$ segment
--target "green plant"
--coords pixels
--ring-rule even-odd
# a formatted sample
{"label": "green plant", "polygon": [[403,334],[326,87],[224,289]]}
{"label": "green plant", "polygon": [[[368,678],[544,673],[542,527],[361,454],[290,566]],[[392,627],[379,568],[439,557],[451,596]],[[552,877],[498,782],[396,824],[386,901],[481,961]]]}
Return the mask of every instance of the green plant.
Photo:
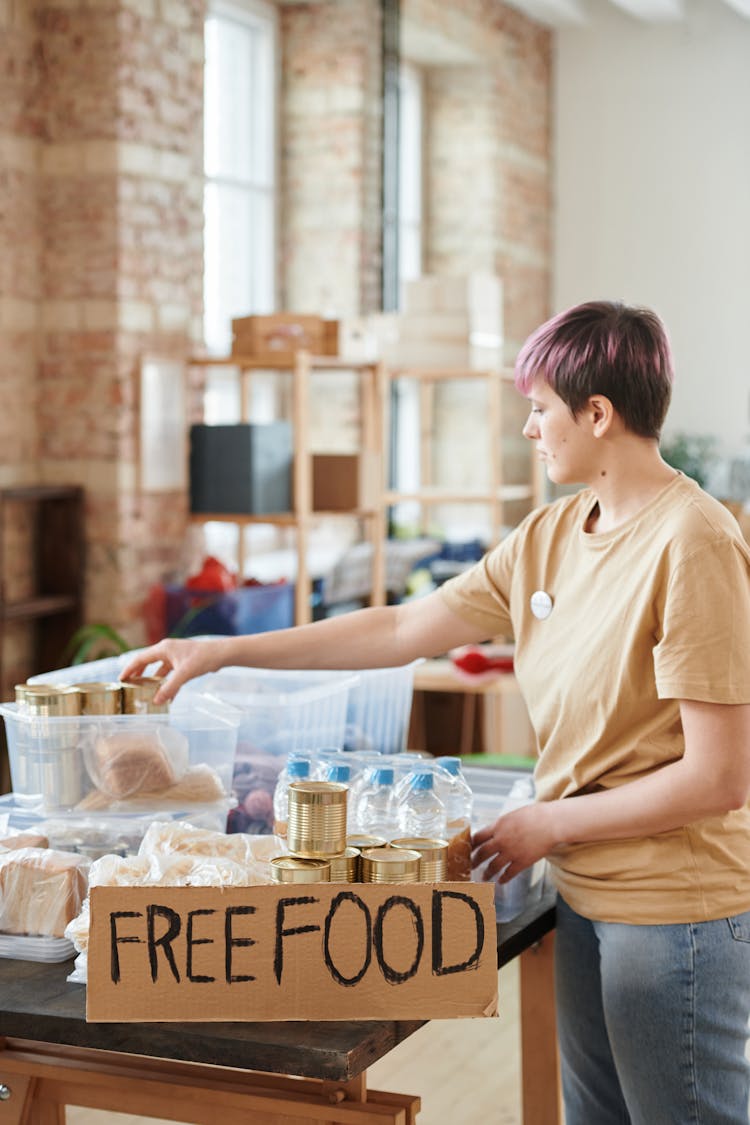
{"label": "green plant", "polygon": [[718,458],[717,439],[710,435],[689,434],[684,432],[677,432],[661,442],[660,451],[663,458],[669,465],[696,481],[701,487],[705,486],[711,468]]}
{"label": "green plant", "polygon": [[90,660],[97,659],[118,655],[129,650],[131,646],[112,626],[102,623],[88,623],[77,630],[70,639],[64,653],[63,659],[68,664],[74,665],[83,663]]}

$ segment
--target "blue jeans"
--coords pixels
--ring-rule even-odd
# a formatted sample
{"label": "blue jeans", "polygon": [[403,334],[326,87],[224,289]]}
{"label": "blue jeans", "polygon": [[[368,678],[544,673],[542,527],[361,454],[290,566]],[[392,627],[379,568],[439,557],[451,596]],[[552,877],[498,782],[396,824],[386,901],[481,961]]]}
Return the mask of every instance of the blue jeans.
{"label": "blue jeans", "polygon": [[558,1031],[566,1125],[747,1125],[750,1090],[750,1068],[745,1058],[750,1012],[750,912],[716,921],[666,925],[633,925],[592,921],[578,915],[558,896],[556,946],[556,983]]}

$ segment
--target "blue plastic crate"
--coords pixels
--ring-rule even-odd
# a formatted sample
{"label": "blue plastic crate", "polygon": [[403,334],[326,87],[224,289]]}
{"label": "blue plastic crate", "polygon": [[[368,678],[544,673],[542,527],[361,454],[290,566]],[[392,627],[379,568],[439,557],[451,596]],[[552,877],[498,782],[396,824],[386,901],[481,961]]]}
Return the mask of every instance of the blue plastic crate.
{"label": "blue plastic crate", "polygon": [[168,633],[184,637],[205,634],[228,635],[252,634],[290,627],[294,624],[294,586],[290,583],[244,586],[232,591],[222,592],[196,590],[177,585],[166,585],[166,628]]}

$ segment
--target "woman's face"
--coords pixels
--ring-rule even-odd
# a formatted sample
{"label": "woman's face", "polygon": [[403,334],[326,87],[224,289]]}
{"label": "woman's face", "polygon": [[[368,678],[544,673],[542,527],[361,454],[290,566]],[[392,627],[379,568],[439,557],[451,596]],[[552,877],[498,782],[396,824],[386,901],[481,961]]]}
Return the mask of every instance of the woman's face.
{"label": "woman's face", "polygon": [[535,379],[528,396],[530,413],[522,432],[524,436],[536,443],[536,453],[545,465],[549,479],[556,484],[588,483],[594,475],[594,461],[597,450],[596,440],[590,431],[585,410],[578,418],[574,418],[566,404],[543,379]]}

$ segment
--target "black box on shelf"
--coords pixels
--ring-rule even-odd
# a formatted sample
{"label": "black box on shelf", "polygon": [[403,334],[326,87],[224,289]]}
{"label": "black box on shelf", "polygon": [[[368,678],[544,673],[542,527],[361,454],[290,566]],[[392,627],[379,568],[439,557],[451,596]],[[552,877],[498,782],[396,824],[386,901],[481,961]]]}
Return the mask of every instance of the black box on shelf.
{"label": "black box on shelf", "polygon": [[290,422],[278,421],[263,424],[245,423],[230,425],[193,424],[190,433],[190,490],[191,512],[225,514],[272,514],[290,511],[292,506],[292,428]]}

